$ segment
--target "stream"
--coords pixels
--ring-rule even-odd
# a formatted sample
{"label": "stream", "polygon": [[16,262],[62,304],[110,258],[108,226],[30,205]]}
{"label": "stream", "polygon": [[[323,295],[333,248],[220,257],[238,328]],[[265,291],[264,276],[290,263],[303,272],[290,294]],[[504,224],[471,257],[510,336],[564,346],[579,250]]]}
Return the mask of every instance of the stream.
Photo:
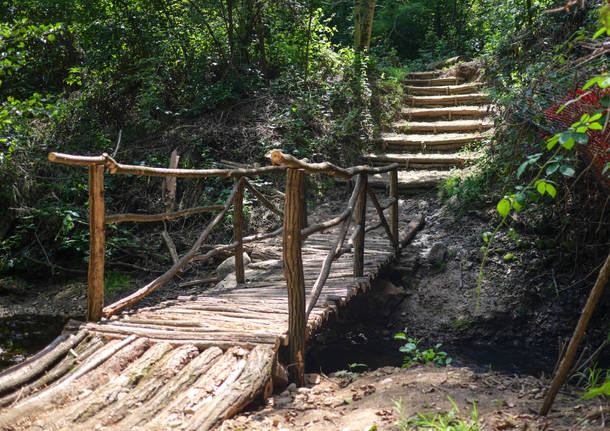
{"label": "stream", "polygon": [[42,349],[58,336],[61,332],[68,319],[64,317],[44,315],[18,315],[0,319],[0,370],[19,363]]}

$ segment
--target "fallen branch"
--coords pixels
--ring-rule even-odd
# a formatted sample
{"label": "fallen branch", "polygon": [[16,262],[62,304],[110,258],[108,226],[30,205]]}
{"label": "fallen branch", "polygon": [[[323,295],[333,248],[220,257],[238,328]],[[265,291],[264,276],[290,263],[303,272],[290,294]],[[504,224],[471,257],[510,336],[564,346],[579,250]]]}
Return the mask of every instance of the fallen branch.
{"label": "fallen branch", "polygon": [[104,308],[103,313],[104,317],[109,317],[136,302],[140,299],[161,286],[171,279],[182,267],[191,261],[211,232],[218,223],[222,220],[235,198],[239,182],[236,182],[229,197],[225,203],[224,208],[207,226],[188,252],[175,264],[163,274],[132,294]]}
{"label": "fallen branch", "polygon": [[169,251],[174,265],[176,265],[179,261],[179,259],[175,244],[169,235],[166,229],[161,232],[161,236],[167,247]]}
{"label": "fallen branch", "polygon": [[107,224],[111,223],[132,222],[153,222],[173,219],[189,215],[213,211],[221,210],[225,207],[221,205],[213,205],[211,206],[205,206],[193,208],[175,212],[170,212],[162,214],[135,214],[131,213],[110,215],[105,218],[105,223]]}
{"label": "fallen branch", "polygon": [[47,267],[51,268],[51,270],[59,270],[65,272],[79,274],[87,274],[87,270],[82,270],[63,267],[52,263],[42,261],[32,257],[23,254],[23,258],[37,264]]}
{"label": "fallen branch", "polygon": [[246,180],[244,180],[245,187],[259,199],[264,206],[277,215],[281,218],[285,217],[284,216],[284,212],[276,207],[249,182]]}
{"label": "fallen branch", "polygon": [[183,288],[197,285],[211,283],[219,281],[217,277],[211,277],[209,278],[194,280],[188,282],[180,283],[178,286],[181,288]]}
{"label": "fallen branch", "polygon": [[425,219],[423,214],[417,216],[408,224],[407,229],[400,237],[399,243],[401,248],[405,246],[425,224]]}

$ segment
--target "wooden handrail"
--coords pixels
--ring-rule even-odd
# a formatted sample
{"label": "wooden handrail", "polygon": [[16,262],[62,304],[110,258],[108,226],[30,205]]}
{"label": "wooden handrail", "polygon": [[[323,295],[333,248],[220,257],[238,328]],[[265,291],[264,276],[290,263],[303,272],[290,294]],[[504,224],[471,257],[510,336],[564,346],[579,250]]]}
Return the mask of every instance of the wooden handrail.
{"label": "wooden handrail", "polygon": [[278,150],[273,150],[265,156],[271,160],[274,166],[302,169],[306,172],[311,174],[315,173],[336,176],[346,179],[350,179],[354,176],[362,173],[373,174],[386,173],[401,167],[402,165],[398,163],[394,163],[383,167],[357,166],[349,168],[343,168],[335,165],[329,162],[317,163],[309,163],[298,159],[293,156],[285,154]]}
{"label": "wooden handrail", "polygon": [[375,208],[380,219],[380,221],[394,248],[398,248],[398,238],[394,236],[388,223],[386,219],[382,209],[377,199],[370,186],[367,185],[367,192]]}
{"label": "wooden handrail", "polygon": [[[358,166],[343,168],[330,163],[310,163],[275,150],[268,155],[274,165],[257,168],[240,167],[233,169],[176,169],[120,164],[107,154],[99,156],[80,156],[51,152],[48,157],[52,162],[75,166],[88,166],[90,173],[90,223],[91,237],[89,271],[88,320],[99,320],[102,316],[109,317],[130,306],[168,281],[189,262],[207,260],[223,252],[234,251],[236,283],[245,283],[245,271],[242,255],[244,244],[269,238],[282,234],[284,270],[287,286],[289,307],[290,371],[293,380],[300,384],[304,382],[306,322],[317,302],[330,274],[332,263],[344,253],[353,250],[353,273],[356,278],[364,276],[364,241],[367,232],[382,225],[397,253],[401,244],[409,238],[398,237],[398,183],[397,169],[402,166],[397,163],[382,167]],[[131,221],[138,222],[161,221],[198,213],[216,210],[220,211],[207,225],[188,251],[164,273],[134,293],[103,308],[103,279],[105,224]],[[139,175],[163,177],[204,178],[213,177],[234,178],[234,186],[224,205],[205,206],[158,214],[117,214],[105,216],[103,193],[104,168],[112,174]],[[326,174],[349,180],[356,176],[353,189],[345,209],[338,215],[330,219],[307,227],[303,217],[305,207],[304,184],[306,174]],[[322,265],[307,302],[305,302],[305,281],[303,272],[302,241],[309,235],[341,225]],[[243,237],[243,196],[246,188],[266,207],[283,220],[283,226],[271,232]],[[280,209],[255,188],[246,178],[271,173],[286,173],[286,184],[284,210]],[[233,205],[233,241],[229,244],[216,246],[204,254],[199,254],[203,243]],[[389,173],[389,200],[382,206],[368,184],[368,175]],[[379,223],[366,226],[367,194],[379,217]],[[348,246],[344,246],[349,229],[354,224]],[[388,220],[383,212],[389,208],[390,212]]]}
{"label": "wooden handrail", "polygon": [[305,315],[306,320],[308,319],[311,312],[315,306],[319,297],[323,287],[329,276],[332,263],[341,249],[347,233],[356,202],[359,196],[360,184],[362,180],[361,177],[357,177],[352,194],[348,202],[346,210],[343,212],[348,214],[334,244],[329,251],[325,259],[320,272],[315,282],[306,307]]}
{"label": "wooden handrail", "polygon": [[78,156],[54,152],[51,152],[48,157],[49,161],[62,164],[78,166],[82,166],[103,165],[108,168],[111,174],[136,175],[159,177],[205,178],[213,177],[230,178],[257,176],[262,174],[277,173],[285,172],[286,168],[279,166],[270,166],[245,169],[241,168],[237,169],[181,169],[159,168],[144,166],[122,164],[117,162],[109,155],[105,153],[100,156]]}

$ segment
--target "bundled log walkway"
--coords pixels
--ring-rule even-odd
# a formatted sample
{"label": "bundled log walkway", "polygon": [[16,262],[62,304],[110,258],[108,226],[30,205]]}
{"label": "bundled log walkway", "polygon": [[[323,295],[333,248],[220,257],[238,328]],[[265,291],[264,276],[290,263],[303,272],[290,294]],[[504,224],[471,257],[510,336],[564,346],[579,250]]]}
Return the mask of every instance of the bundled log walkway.
{"label": "bundled log walkway", "polygon": [[[287,190],[283,241],[276,236],[262,239],[257,246],[283,256],[283,260],[254,263],[242,272],[243,283],[218,286],[195,296],[185,296],[150,307],[115,312],[115,303],[103,309],[107,317],[86,322],[70,321],[61,336],[39,354],[0,374],[0,430],[208,430],[238,412],[259,395],[268,396],[273,386],[272,375],[281,375],[278,353],[281,346],[289,346],[292,364],[286,364],[291,375],[305,363],[304,350],[298,339],[291,340],[294,302],[290,291],[294,270],[287,259],[287,220],[291,217],[289,184],[307,169],[317,172],[330,172],[343,177],[358,176],[347,210],[335,219],[310,226],[295,234],[300,255],[303,294],[311,299],[305,329],[306,338],[314,333],[351,297],[368,289],[383,267],[390,263],[423,223],[422,217],[398,221],[396,197],[382,207],[366,184],[366,176],[375,171],[368,167],[342,171],[330,164],[310,165],[276,153],[287,170]],[[343,245],[350,219],[354,216],[356,223],[360,213],[362,218],[355,226],[348,245]],[[102,163],[119,165],[105,158],[96,160],[93,170]],[[389,224],[383,215],[384,208],[392,210]],[[302,300],[301,309],[297,315],[306,316]],[[363,199],[368,190],[371,200]]]}
{"label": "bundled log walkway", "polygon": [[[464,77],[459,76],[459,69],[454,67],[450,69],[410,73],[405,81],[406,89],[408,95],[401,113],[402,119],[393,123],[391,132],[381,134],[379,141],[381,149],[377,154],[368,154],[364,158],[371,163],[401,163],[404,167],[399,173],[399,188],[416,189],[433,187],[448,177],[450,168],[462,168],[481,156],[475,152],[468,153],[461,150],[467,145],[487,140],[492,134],[493,122],[490,117],[489,97],[483,91],[479,82],[466,82]],[[373,180],[373,184],[381,185],[384,183]]]}

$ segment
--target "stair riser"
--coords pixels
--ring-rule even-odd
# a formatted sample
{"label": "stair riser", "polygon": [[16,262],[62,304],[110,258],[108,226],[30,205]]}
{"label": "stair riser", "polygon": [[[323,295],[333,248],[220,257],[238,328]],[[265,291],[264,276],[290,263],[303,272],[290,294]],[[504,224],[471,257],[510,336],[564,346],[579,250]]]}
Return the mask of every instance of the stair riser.
{"label": "stair riser", "polygon": [[416,87],[410,86],[406,89],[409,94],[418,96],[440,96],[444,95],[467,94],[477,92],[480,86],[476,86],[454,87],[455,88],[447,87]]}
{"label": "stair riser", "polygon": [[433,99],[429,99],[424,96],[412,96],[407,98],[406,103],[408,106],[415,107],[439,107],[458,106],[466,104],[472,105],[473,104],[490,104],[489,96],[458,95],[454,96],[449,96]]}
{"label": "stair riser", "polygon": [[487,116],[483,114],[474,115],[476,114],[446,115],[431,116],[429,115],[415,115],[401,114],[400,119],[408,121],[419,121],[426,122],[441,121],[464,120],[470,120],[483,119]]}
{"label": "stair riser", "polygon": [[[450,164],[444,163],[436,163],[438,164],[430,163],[410,163],[408,164],[404,164],[404,169],[429,170],[448,170],[452,168],[459,168],[467,165],[464,163],[454,163]],[[388,164],[390,162],[373,162],[372,165],[375,166],[383,166]]]}
{"label": "stair riser", "polygon": [[466,81],[462,78],[452,77],[446,78],[424,79],[408,79],[404,81],[404,84],[408,86],[425,86],[448,85],[457,85],[462,84]]}
{"label": "stair riser", "polygon": [[439,78],[440,74],[441,73],[437,71],[433,71],[431,72],[418,72],[410,73],[407,75],[407,79],[426,80],[434,79]]}
{"label": "stair riser", "polygon": [[440,121],[463,120],[483,119],[489,115],[487,111],[472,111],[468,112],[444,113],[401,113],[400,118],[409,121]]}
{"label": "stair riser", "polygon": [[400,152],[401,151],[416,151],[437,152],[458,151],[464,148],[467,144],[479,142],[483,139],[472,139],[464,142],[456,142],[437,144],[432,144],[428,143],[423,145],[419,142],[395,142],[382,144],[382,148],[386,148],[388,150]]}
{"label": "stair riser", "polygon": [[436,134],[446,132],[469,132],[478,131],[482,132],[492,128],[494,124],[474,124],[470,125],[448,124],[441,126],[420,125],[406,126],[394,126],[393,129],[395,132],[402,133],[427,132]]}
{"label": "stair riser", "polygon": [[[399,182],[398,187],[401,190],[411,190],[409,191],[428,190],[437,187],[445,179],[437,179],[424,182],[409,183],[405,183]],[[380,188],[387,189],[387,182],[369,181],[370,185],[375,188]]]}

